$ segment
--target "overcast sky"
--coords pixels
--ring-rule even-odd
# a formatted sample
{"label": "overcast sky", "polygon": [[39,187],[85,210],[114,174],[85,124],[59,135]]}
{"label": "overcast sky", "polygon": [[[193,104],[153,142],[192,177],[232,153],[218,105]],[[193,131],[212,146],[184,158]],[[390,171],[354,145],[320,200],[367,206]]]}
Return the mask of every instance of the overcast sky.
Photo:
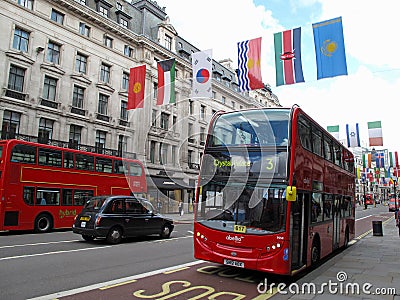
{"label": "overcast sky", "polygon": [[[361,142],[362,146],[369,146],[367,122],[382,121],[383,140],[384,146],[374,148],[400,152],[400,113],[400,60],[398,56],[400,49],[400,40],[398,36],[400,1],[395,0],[379,1],[363,0],[302,0],[296,1],[268,0],[206,0],[198,1],[176,0],[157,0],[159,6],[164,6],[172,24],[180,36],[202,50],[213,49],[213,60],[232,59],[234,67],[237,68],[237,42],[255,38],[262,37],[262,74],[264,83],[269,83],[283,106],[290,106],[297,104],[325,128],[330,125],[340,125],[340,140],[346,138],[345,125],[359,123]],[[342,20],[347,63],[348,75],[317,80],[312,24],[341,16]],[[301,27],[302,33],[302,59],[305,82],[296,84],[276,87],[273,38],[275,32]]]}

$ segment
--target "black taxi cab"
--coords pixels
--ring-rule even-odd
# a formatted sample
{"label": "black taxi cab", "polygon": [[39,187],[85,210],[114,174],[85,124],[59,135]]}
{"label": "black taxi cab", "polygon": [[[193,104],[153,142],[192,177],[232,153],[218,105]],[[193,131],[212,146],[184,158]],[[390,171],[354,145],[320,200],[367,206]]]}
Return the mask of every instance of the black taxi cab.
{"label": "black taxi cab", "polygon": [[72,228],[73,232],[81,235],[84,240],[91,241],[97,238],[106,239],[107,242],[114,244],[121,242],[123,238],[139,236],[144,236],[156,234],[163,238],[169,238],[174,227],[173,220],[156,213],[151,203],[145,199],[132,196],[96,196],[89,199],[85,204],[82,211],[75,218]]}

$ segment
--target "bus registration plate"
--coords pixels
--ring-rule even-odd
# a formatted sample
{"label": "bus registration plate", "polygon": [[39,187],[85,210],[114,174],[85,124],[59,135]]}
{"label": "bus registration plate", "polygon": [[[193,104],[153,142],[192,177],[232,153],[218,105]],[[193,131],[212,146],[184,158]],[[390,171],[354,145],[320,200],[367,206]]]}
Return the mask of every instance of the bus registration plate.
{"label": "bus registration plate", "polygon": [[242,262],[232,260],[228,259],[224,259],[224,265],[227,265],[237,267],[244,268],[244,263]]}
{"label": "bus registration plate", "polygon": [[240,225],[234,225],[234,232],[241,233],[246,233],[246,226]]}

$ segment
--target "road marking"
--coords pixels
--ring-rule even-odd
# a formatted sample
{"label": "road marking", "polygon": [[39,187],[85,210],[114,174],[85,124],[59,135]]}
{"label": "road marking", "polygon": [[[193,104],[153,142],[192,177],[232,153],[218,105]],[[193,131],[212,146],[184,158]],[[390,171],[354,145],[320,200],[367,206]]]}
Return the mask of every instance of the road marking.
{"label": "road marking", "polygon": [[98,288],[101,290],[105,290],[107,289],[116,287],[131,283],[133,283],[137,281],[136,279],[132,279],[134,280],[130,280],[123,282],[111,285],[109,285],[102,287]]}
{"label": "road marking", "polygon": [[184,267],[168,271],[164,272],[163,274],[167,275],[170,274],[184,270],[188,269],[190,267],[185,266],[187,267]]}
{"label": "road marking", "polygon": [[0,258],[0,261],[7,260],[22,258],[26,258],[31,257],[49,255],[65,253],[77,252],[91,250],[103,249],[115,246],[116,245],[110,245],[108,246],[96,247],[79,249],[69,250],[56,251],[43,253],[32,254],[15,256],[6,257]]}
{"label": "road marking", "polygon": [[31,246],[46,245],[53,244],[64,243],[77,242],[81,240],[65,240],[67,241],[63,241],[47,242],[36,243],[22,244],[12,245],[0,246],[0,249],[11,248],[20,247]]}
{"label": "road marking", "polygon": [[80,293],[86,292],[91,290],[104,288],[105,286],[109,286],[118,284],[129,281],[135,280],[146,277],[174,270],[178,268],[189,267],[195,265],[206,262],[201,260],[197,260],[188,263],[176,266],[170,267],[155,271],[153,271],[128,277],[110,281],[96,284],[75,289],[60,292],[52,294],[26,299],[29,300],[52,300],[56,299],[60,297],[64,297]]}

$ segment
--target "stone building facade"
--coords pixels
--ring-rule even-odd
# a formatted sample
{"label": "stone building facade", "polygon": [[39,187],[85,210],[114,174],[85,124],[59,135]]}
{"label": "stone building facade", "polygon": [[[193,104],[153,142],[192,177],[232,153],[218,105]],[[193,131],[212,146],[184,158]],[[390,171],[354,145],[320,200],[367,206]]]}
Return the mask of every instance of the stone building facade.
{"label": "stone building facade", "polygon": [[[191,54],[201,50],[181,37],[170,22],[165,10],[154,1],[146,0],[134,1],[116,0],[2,0],[0,4],[0,38],[0,63],[3,67],[0,77],[1,90],[0,99],[0,118],[2,139],[17,137],[28,137],[40,142],[61,141],[75,145],[87,145],[101,152],[108,150],[130,154],[145,163],[149,186],[148,199],[165,204],[163,212],[175,211],[177,201],[182,201],[189,206],[194,197],[194,188],[209,120],[215,111],[281,105],[267,84],[264,89],[247,93],[239,92],[235,70],[231,70],[231,60],[213,61],[213,99],[195,100],[190,99],[192,77]],[[176,104],[156,106],[157,87],[157,62],[171,58],[176,59]],[[144,108],[127,111],[129,68],[146,64],[145,100]]]}

